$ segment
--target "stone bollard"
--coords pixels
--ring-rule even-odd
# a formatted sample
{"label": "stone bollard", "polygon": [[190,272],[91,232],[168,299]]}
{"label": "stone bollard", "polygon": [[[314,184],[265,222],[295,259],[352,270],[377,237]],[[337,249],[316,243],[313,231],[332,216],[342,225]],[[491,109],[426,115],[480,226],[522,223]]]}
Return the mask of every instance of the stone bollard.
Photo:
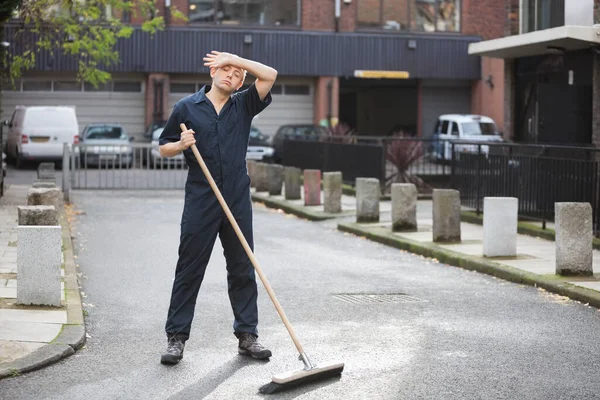
{"label": "stone bollard", "polygon": [[342,196],[342,172],[323,172],[323,190],[324,212],[329,213],[340,213],[342,210],[341,202]]}
{"label": "stone bollard", "polygon": [[39,205],[37,206],[18,206],[18,225],[21,226],[41,225],[52,226],[59,226],[59,220],[58,213],[55,207],[51,205]]}
{"label": "stone bollard", "polygon": [[417,226],[416,208],[417,206],[417,189],[414,184],[406,183],[393,183],[391,190],[392,224],[392,230],[397,232],[400,231],[417,231]]}
{"label": "stone bollard", "polygon": [[270,164],[267,166],[268,172],[268,187],[269,195],[281,195],[282,191],[282,187],[284,179],[284,168],[282,165],[274,164]]}
{"label": "stone bollard", "polygon": [[379,205],[380,199],[380,181],[376,178],[356,178],[356,220],[358,223],[379,222],[379,213],[380,209]]}
{"label": "stone bollard", "polygon": [[593,275],[593,249],[592,245],[593,237],[592,210],[590,203],[577,203],[561,202],[555,204],[555,229],[556,235],[555,239],[556,253],[556,274],[568,276],[579,275]]}
{"label": "stone bollard", "polygon": [[321,205],[321,170],[309,169],[304,171],[304,202],[306,206],[314,206]]}
{"label": "stone bollard", "polygon": [[28,191],[28,205],[53,205],[58,209],[62,202],[62,198],[60,190],[57,188],[30,188]]}
{"label": "stone bollard", "polygon": [[54,180],[56,178],[55,173],[55,167],[54,163],[50,162],[43,162],[39,164],[37,172],[38,179]]}
{"label": "stone bollard", "polygon": [[483,226],[484,230],[483,237],[483,255],[487,257],[515,257],[517,254],[517,242],[518,210],[518,199],[513,197],[484,197],[483,220]]}
{"label": "stone bollard", "polygon": [[302,185],[301,182],[302,170],[299,168],[286,166],[284,169],[284,184],[285,200],[297,200],[301,199],[301,189]]}
{"label": "stone bollard", "polygon": [[255,186],[256,192],[267,192],[269,188],[268,183],[268,178],[267,163],[257,162],[255,168],[256,182]]}
{"label": "stone bollard", "polygon": [[251,187],[255,187],[256,183],[256,161],[254,160],[247,160],[247,169],[251,182]]}
{"label": "stone bollard", "polygon": [[61,306],[61,273],[62,251],[62,232],[60,226],[18,226],[17,261],[17,303],[25,305],[38,305]]}
{"label": "stone bollard", "polygon": [[433,242],[459,242],[461,239],[460,196],[458,190],[448,189],[433,189]]}

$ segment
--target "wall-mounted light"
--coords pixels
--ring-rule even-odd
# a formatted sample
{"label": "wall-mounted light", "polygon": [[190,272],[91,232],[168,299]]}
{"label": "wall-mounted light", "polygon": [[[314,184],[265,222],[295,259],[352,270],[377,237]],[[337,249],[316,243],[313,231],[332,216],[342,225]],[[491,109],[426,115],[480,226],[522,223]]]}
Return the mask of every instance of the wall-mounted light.
{"label": "wall-mounted light", "polygon": [[494,88],[493,76],[490,74],[489,74],[485,81],[485,82],[491,90],[492,89]]}
{"label": "wall-mounted light", "polygon": [[546,53],[551,54],[556,54],[561,55],[565,53],[565,48],[557,46],[547,46],[546,51]]}
{"label": "wall-mounted light", "polygon": [[409,49],[416,49],[417,45],[416,40],[412,39],[410,40],[408,40],[407,45]]}
{"label": "wall-mounted light", "polygon": [[253,42],[252,35],[248,34],[246,35],[244,35],[244,43],[247,44],[251,44]]}

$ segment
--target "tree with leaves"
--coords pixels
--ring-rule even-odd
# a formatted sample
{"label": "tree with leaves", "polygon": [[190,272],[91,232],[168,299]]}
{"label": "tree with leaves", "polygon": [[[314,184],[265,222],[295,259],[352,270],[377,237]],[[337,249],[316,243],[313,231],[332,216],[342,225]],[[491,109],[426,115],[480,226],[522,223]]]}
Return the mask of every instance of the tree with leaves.
{"label": "tree with leaves", "polygon": [[[15,12],[17,24],[13,24],[17,32],[11,39],[10,47],[18,45],[18,52],[10,48],[2,54],[4,78],[13,82],[20,77],[25,70],[31,69],[35,66],[36,56],[40,51],[47,51],[54,55],[58,52],[76,59],[78,63],[77,79],[91,84],[96,87],[110,80],[111,75],[107,70],[119,61],[119,54],[116,48],[117,40],[130,38],[135,29],[120,18],[125,12],[135,19],[143,19],[141,29],[151,35],[165,27],[165,19],[156,8],[154,0],[2,0],[0,7],[0,30],[5,30],[2,26]],[[173,6],[169,13],[172,19],[185,19],[184,15]]]}

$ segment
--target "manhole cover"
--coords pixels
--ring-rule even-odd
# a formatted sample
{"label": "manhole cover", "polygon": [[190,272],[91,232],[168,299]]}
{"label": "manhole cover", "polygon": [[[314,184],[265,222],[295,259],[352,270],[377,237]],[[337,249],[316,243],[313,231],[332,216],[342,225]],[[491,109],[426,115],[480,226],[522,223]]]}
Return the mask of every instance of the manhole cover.
{"label": "manhole cover", "polygon": [[400,293],[384,294],[371,294],[365,293],[361,294],[357,293],[344,293],[332,295],[335,298],[350,303],[357,303],[361,304],[368,303],[404,303],[427,302],[427,301],[404,294]]}

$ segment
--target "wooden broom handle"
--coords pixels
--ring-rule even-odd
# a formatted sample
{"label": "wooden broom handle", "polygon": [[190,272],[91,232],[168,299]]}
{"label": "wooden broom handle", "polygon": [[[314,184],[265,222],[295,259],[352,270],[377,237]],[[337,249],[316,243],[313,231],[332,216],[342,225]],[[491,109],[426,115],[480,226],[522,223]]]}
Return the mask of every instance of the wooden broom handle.
{"label": "wooden broom handle", "polygon": [[[212,177],[195,144],[191,144],[191,148],[218,200],[226,214],[228,219],[235,231],[247,254],[255,269],[258,274],[276,309],[287,329],[300,355],[304,353],[303,349],[291,325],[284,312],[258,262],[244,236]],[[185,124],[181,123],[180,127],[183,132],[187,130]]]}

